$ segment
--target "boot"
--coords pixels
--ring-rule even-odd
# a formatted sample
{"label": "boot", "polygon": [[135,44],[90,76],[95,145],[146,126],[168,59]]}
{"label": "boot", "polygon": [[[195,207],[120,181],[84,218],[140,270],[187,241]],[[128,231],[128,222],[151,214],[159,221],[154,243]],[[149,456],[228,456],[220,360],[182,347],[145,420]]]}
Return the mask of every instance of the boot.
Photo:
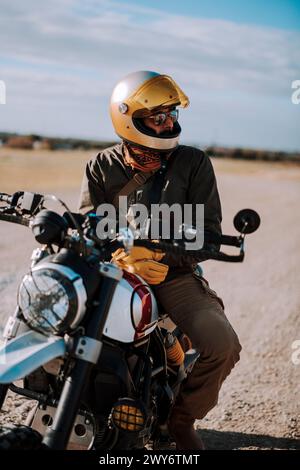
{"label": "boot", "polygon": [[175,410],[174,409],[169,419],[168,425],[169,433],[174,439],[176,443],[176,450],[204,450],[205,448],[202,440],[198,432],[194,428],[194,419],[182,414]]}

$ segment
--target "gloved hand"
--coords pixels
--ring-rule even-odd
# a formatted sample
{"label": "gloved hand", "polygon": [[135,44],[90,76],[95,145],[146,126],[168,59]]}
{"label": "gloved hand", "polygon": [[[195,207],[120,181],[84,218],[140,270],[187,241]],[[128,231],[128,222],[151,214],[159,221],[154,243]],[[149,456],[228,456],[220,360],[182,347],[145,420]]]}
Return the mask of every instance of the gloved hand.
{"label": "gloved hand", "polygon": [[131,249],[129,254],[125,252],[124,248],[120,248],[115,251],[112,255],[112,261],[124,261],[127,263],[132,263],[136,261],[143,260],[150,260],[159,261],[163,258],[165,254],[160,251],[153,251],[145,247],[133,246]]}
{"label": "gloved hand", "polygon": [[164,281],[167,275],[169,267],[167,265],[151,260],[140,260],[130,264],[124,263],[120,263],[120,267],[121,267],[129,272],[140,275],[144,280],[150,284],[155,285],[159,284]]}
{"label": "gloved hand", "polygon": [[140,275],[144,280],[150,284],[157,285],[164,281],[167,275],[169,267],[162,263],[157,262],[162,259],[164,255],[164,253],[155,252],[143,247],[133,247],[129,255],[121,248],[115,251],[112,256],[112,261],[121,268],[133,273]]}

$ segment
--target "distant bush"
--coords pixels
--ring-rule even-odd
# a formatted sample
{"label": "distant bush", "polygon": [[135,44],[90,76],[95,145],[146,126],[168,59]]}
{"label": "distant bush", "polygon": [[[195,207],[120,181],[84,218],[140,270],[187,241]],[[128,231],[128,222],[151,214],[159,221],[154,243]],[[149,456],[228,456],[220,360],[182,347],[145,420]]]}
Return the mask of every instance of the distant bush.
{"label": "distant bush", "polygon": [[[100,150],[115,145],[117,141],[102,141],[81,139],[69,138],[46,137],[34,134],[26,136],[9,133],[0,132],[0,140],[4,146],[12,148],[42,150],[40,149],[59,150]],[[205,149],[209,156],[217,158],[229,158],[246,160],[281,161],[287,161],[300,162],[300,153],[293,152],[271,151],[258,149],[240,148],[231,148],[216,146],[210,146]]]}
{"label": "distant bush", "polygon": [[5,146],[10,148],[27,149],[32,149],[33,147],[33,140],[29,135],[28,137],[24,136],[16,136],[8,138],[8,139],[5,144]]}
{"label": "distant bush", "polygon": [[69,138],[46,137],[33,134],[27,136],[9,133],[0,132],[0,140],[4,146],[11,148],[28,149],[34,149],[38,150],[42,149],[61,150],[81,150],[102,149],[113,145],[117,142],[105,141],[89,140]]}
{"label": "distant bush", "polygon": [[206,147],[206,151],[209,156],[219,158],[230,158],[248,160],[280,161],[289,161],[300,162],[300,153],[291,153],[280,151],[273,151],[254,149],[230,148],[220,147],[214,146]]}

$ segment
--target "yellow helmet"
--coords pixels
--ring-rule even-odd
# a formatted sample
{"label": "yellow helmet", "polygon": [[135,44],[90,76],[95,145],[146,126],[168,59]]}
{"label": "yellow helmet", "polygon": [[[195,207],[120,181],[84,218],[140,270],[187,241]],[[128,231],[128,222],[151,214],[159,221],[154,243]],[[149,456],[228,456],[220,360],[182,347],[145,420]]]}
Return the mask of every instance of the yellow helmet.
{"label": "yellow helmet", "polygon": [[174,123],[173,131],[163,135],[158,135],[152,130],[144,126],[142,118],[147,116],[163,107],[176,107],[174,106],[187,107],[189,104],[189,99],[171,77],[151,71],[139,71],[130,74],[123,78],[115,87],[111,96],[110,111],[112,121],[116,134],[124,140],[137,145],[148,148],[163,151],[168,151],[177,147],[181,130],[180,126],[178,122]]}

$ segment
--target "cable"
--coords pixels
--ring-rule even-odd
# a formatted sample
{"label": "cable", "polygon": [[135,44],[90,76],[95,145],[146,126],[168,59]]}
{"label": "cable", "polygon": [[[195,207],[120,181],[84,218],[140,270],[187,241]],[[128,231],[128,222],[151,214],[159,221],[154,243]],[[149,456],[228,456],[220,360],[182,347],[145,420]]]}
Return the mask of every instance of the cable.
{"label": "cable", "polygon": [[56,196],[51,194],[48,194],[44,196],[44,200],[50,199],[59,202],[66,210],[69,215],[69,216],[77,230],[79,235],[82,247],[82,252],[83,256],[86,256],[86,247],[83,233],[81,227],[76,220],[73,215],[69,208],[61,199]]}

